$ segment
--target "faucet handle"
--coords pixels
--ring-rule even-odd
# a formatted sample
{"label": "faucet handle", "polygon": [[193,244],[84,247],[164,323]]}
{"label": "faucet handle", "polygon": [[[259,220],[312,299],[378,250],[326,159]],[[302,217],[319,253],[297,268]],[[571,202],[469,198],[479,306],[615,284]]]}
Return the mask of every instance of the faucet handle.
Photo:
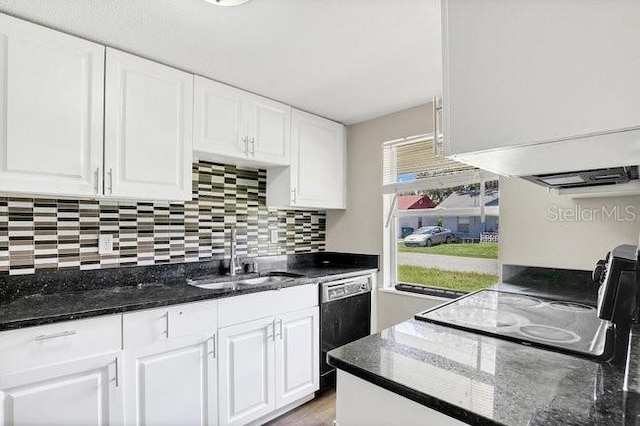
{"label": "faucet handle", "polygon": [[258,263],[255,261],[248,261],[245,263],[243,263],[243,266],[244,272],[249,273],[258,273]]}

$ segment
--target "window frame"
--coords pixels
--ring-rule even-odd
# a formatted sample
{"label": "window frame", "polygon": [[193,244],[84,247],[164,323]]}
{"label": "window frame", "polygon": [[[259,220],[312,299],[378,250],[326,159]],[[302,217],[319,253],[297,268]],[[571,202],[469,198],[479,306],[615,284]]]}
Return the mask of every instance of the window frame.
{"label": "window frame", "polygon": [[[464,216],[468,217],[479,216],[483,219],[487,216],[499,216],[499,206],[485,206],[482,201],[478,207],[453,208],[414,210],[405,210],[401,211],[397,209],[397,195],[402,192],[419,191],[434,189],[442,189],[471,184],[480,184],[480,201],[484,200],[486,182],[499,180],[499,176],[493,173],[478,169],[471,171],[462,171],[451,174],[424,178],[406,182],[395,182],[382,185],[384,223],[383,224],[383,270],[389,273],[383,273],[382,288],[391,289],[448,298],[458,297],[466,292],[408,283],[399,282],[397,278],[398,272],[398,219],[406,217],[452,216]],[[383,143],[383,150],[390,144],[404,144],[434,141],[434,134],[416,136],[390,141]],[[396,169],[397,156],[392,156],[393,163],[388,166],[392,176]],[[439,227],[445,229],[444,225]]]}

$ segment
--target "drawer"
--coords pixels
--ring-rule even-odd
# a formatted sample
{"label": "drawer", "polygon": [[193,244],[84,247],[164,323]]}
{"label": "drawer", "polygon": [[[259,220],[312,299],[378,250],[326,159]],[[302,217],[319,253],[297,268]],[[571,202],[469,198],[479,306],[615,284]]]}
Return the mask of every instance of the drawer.
{"label": "drawer", "polygon": [[318,284],[309,284],[281,289],[226,298],[219,300],[218,310],[219,314],[218,319],[220,328],[265,317],[278,315],[284,313],[304,309],[318,305]]}
{"label": "drawer", "polygon": [[217,327],[217,301],[208,301],[169,306],[161,308],[123,314],[123,348],[127,349],[151,344],[164,341],[173,338],[182,337],[194,333],[210,330],[214,334]]}
{"label": "drawer", "polygon": [[54,324],[0,332],[0,374],[12,373],[45,365],[121,350],[121,314],[92,319],[62,322]]}

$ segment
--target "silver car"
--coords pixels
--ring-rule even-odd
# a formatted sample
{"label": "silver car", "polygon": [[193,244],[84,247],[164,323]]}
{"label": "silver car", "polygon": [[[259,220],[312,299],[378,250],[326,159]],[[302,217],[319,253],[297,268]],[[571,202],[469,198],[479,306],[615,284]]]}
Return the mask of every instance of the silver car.
{"label": "silver car", "polygon": [[450,243],[456,240],[454,233],[449,229],[436,226],[429,226],[425,227],[422,227],[418,229],[413,233],[404,238],[404,242],[406,246],[425,246],[429,247],[435,244],[444,243]]}

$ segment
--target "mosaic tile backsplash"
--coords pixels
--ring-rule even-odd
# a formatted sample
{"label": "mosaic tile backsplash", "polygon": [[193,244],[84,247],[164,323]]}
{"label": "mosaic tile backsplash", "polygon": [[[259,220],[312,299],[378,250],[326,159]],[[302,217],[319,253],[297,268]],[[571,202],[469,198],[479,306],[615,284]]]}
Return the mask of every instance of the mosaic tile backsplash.
{"label": "mosaic tile backsplash", "polygon": [[[71,269],[89,269],[217,260],[229,257],[230,226],[236,226],[238,255],[242,257],[319,252],[325,249],[325,211],[299,211],[270,208],[266,207],[266,171],[200,161],[193,164],[193,200],[185,203],[119,201],[73,200],[34,198],[0,197],[0,274],[30,274],[40,270]],[[100,234],[111,234],[114,238],[114,253],[106,255],[98,255],[98,239]],[[277,231],[277,242],[270,242],[271,230]]]}

